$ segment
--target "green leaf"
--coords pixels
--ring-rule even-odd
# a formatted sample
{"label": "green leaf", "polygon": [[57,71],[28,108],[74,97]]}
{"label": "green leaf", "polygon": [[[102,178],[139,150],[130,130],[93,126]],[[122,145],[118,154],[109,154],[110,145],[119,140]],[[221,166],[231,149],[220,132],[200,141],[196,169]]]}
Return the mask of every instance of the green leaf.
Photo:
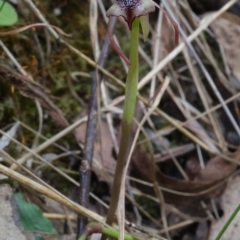
{"label": "green leaf", "polygon": [[43,237],[35,236],[34,235],[34,240],[45,240]]}
{"label": "green leaf", "polygon": [[15,193],[14,196],[18,209],[20,216],[21,222],[25,231],[37,231],[46,233],[57,234],[56,230],[53,226],[51,222],[51,221],[44,217],[42,212],[40,208],[37,205],[29,203],[26,202],[23,197],[21,193]]}
{"label": "green leaf", "polygon": [[18,17],[17,13],[12,5],[7,2],[4,3],[4,1],[0,0],[0,26],[9,26],[13,25],[18,22]]}
{"label": "green leaf", "polygon": [[143,34],[144,40],[145,41],[147,40],[149,33],[150,29],[149,22],[149,17],[148,15],[144,15],[139,17],[140,21]]}

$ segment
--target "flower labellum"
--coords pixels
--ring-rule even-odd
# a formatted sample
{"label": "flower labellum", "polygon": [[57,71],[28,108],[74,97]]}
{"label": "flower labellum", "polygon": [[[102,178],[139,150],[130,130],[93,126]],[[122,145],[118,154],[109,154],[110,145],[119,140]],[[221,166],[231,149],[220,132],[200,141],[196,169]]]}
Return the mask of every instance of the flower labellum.
{"label": "flower labellum", "polygon": [[178,43],[178,27],[174,20],[170,17],[166,11],[153,1],[151,0],[116,0],[116,3],[113,4],[107,12],[105,16],[109,17],[108,29],[108,33],[110,41],[111,44],[115,51],[122,57],[125,62],[129,65],[131,64],[130,61],[122,51],[117,45],[114,40],[111,32],[109,27],[112,17],[123,17],[127,23],[130,30],[131,32],[132,28],[132,23],[136,17],[140,17],[140,21],[143,33],[144,39],[145,40],[146,40],[149,32],[149,23],[148,14],[154,11],[156,7],[163,11],[167,16],[171,22],[175,30],[175,40],[176,46]]}
{"label": "flower labellum", "polygon": [[108,11],[107,10],[106,16],[109,17],[114,16],[118,17],[122,16],[128,24],[130,31],[132,27],[132,23],[135,18],[138,17],[146,15],[154,11],[155,9],[154,3],[148,0],[116,0],[116,3],[112,5]]}

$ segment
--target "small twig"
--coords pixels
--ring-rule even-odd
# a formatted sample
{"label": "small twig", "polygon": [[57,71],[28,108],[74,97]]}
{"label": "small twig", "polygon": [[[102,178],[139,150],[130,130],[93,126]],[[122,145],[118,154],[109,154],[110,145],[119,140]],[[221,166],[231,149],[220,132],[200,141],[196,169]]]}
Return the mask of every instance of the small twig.
{"label": "small twig", "polygon": [[[96,125],[97,119],[96,117],[97,113],[96,109],[97,105],[97,96],[96,92],[97,86],[97,76],[96,72],[91,74],[92,78],[91,89],[90,104],[90,108],[88,117],[88,121],[86,133],[85,144],[84,156],[80,167],[80,179],[79,200],[79,204],[87,208],[89,207],[89,199],[90,185],[91,169],[93,154],[94,146],[96,131]],[[79,214],[78,219],[78,228],[77,237],[79,237],[83,231],[87,223],[87,218]]]}
{"label": "small twig", "polygon": [[[97,82],[101,77],[98,72],[98,70],[94,71],[96,72],[91,73],[92,81],[91,88],[90,103],[90,107],[87,128],[86,133],[85,144],[85,148],[83,160],[81,164],[80,171],[80,179],[79,200],[79,204],[87,208],[89,204],[90,181],[92,160],[94,148],[94,144],[96,132],[97,112],[96,107],[97,109]],[[105,62],[109,46],[109,41],[108,36],[106,36],[104,42],[99,58],[98,63],[101,66],[103,66]],[[83,216],[79,215],[78,217],[77,232],[77,238],[82,234],[87,223],[87,218]],[[110,28],[113,29],[116,22],[114,19],[111,24]]]}

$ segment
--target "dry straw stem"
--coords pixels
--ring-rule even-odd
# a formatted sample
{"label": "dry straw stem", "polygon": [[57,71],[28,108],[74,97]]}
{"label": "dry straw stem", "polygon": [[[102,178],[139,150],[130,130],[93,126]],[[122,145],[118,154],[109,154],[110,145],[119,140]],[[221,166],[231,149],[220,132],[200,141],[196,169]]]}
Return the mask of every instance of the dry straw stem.
{"label": "dry straw stem", "polygon": [[34,12],[42,22],[46,24],[47,28],[52,35],[55,39],[60,39],[59,35],[56,32],[52,27],[41,13],[34,3],[30,0],[24,0]]}
{"label": "dry straw stem", "polygon": [[5,175],[14,180],[25,186],[30,188],[33,190],[37,191],[37,192],[46,196],[50,198],[67,207],[75,212],[84,216],[94,221],[96,221],[100,223],[104,223],[104,218],[101,216],[77,204],[69,199],[65,197],[60,196],[60,195],[44,186],[18,173],[11,169],[0,164],[0,172]]}
{"label": "dry straw stem", "polygon": [[[50,162],[46,160],[42,157],[36,153],[35,152],[24,145],[20,143],[20,142],[13,138],[11,136],[0,129],[0,134],[1,134],[5,136],[15,143],[17,144],[30,153],[34,154],[32,155],[34,156],[47,165],[53,169],[57,172],[62,176],[69,180],[72,183],[78,186],[80,185],[74,180],[74,179],[70,177],[58,168],[56,167]],[[65,157],[67,155],[65,154],[64,154]],[[66,154],[68,155],[70,154],[68,153]],[[59,157],[58,155],[57,160]]]}
{"label": "dry straw stem", "polygon": [[23,69],[19,63],[13,55],[2,41],[0,39],[0,45],[3,50],[14,64],[17,68],[21,74],[26,75],[27,75],[27,72]]}
{"label": "dry straw stem", "polygon": [[43,216],[49,219],[60,220],[69,220],[67,219],[75,221],[77,220],[77,216],[72,214],[70,215],[63,214],[53,213],[43,213]]}
{"label": "dry straw stem", "polygon": [[[143,88],[152,78],[154,76],[160,71],[172,60],[183,50],[186,45],[186,44],[182,42],[181,44],[180,44],[165,58],[151,71],[141,80],[138,86],[138,88],[139,90]],[[235,3],[239,0],[231,0],[226,4],[217,12],[206,19],[204,19],[200,22],[200,26],[189,36],[188,35],[187,41],[190,42],[191,42],[201,34],[208,26],[222,14],[227,10]]]}
{"label": "dry straw stem", "polygon": [[[20,73],[24,75],[28,75],[27,73],[22,67],[18,61],[15,57],[9,50],[1,40],[0,41],[0,45],[9,58],[14,64],[17,68]],[[34,141],[32,142],[35,144],[37,142],[39,134],[41,133],[43,124],[43,112],[42,107],[38,100],[35,100],[35,102],[37,109],[39,117],[39,122],[38,131]],[[32,80],[31,76],[28,77]]]}
{"label": "dry straw stem", "polygon": [[[72,183],[77,186],[79,186],[79,183],[77,182],[72,178],[64,173],[64,172],[57,168],[55,166],[48,162],[36,153],[35,151],[28,148],[15,139],[10,136],[6,133],[1,130],[0,129],[0,133],[4,135],[10,139],[15,143],[25,149],[34,156],[38,158],[46,164],[39,166],[41,167],[47,165],[55,170],[62,176],[68,180]],[[65,152],[57,157],[58,158],[62,156],[71,155],[69,154],[74,154],[74,152],[71,152],[63,147],[57,144],[54,143],[52,144]],[[90,196],[106,208],[108,208],[108,205],[106,204],[99,198],[91,192],[90,191]],[[27,170],[24,166],[19,163],[9,155],[8,154],[7,158],[11,158],[11,161],[17,165],[17,167],[21,167],[25,172]],[[24,127],[30,131],[35,134],[37,134],[37,132],[32,129],[31,128],[20,121],[20,124]],[[48,139],[40,134],[39,137],[45,140],[49,140]],[[0,153],[4,151],[0,149]],[[93,160],[96,162],[97,162],[95,159]],[[35,172],[37,172],[37,171],[35,168]],[[77,175],[79,174],[76,171]]]}
{"label": "dry straw stem", "polygon": [[[186,43],[188,48],[197,62],[204,75],[212,89],[219,101],[223,106],[223,108],[228,117],[239,136],[240,136],[240,129],[237,123],[228,107],[225,103],[223,98],[218,90],[214,81],[208,72],[202,61],[196,51],[192,45],[192,44],[187,41],[187,37],[182,28],[180,27],[179,26],[179,31],[183,39]],[[165,6],[173,20],[176,21],[176,19],[169,6],[165,0],[163,0]],[[216,129],[216,134],[219,139],[220,143],[223,137],[219,135],[217,130]],[[213,123],[213,128],[215,128],[214,126],[217,125],[218,122],[216,122],[216,124]],[[219,128],[220,130],[220,125]]]}
{"label": "dry straw stem", "polygon": [[[203,142],[193,134],[186,129],[177,121],[171,117],[161,110],[157,108],[156,110],[155,108],[156,113],[164,118],[164,119],[170,123],[185,135],[191,139],[193,141],[198,144],[204,149],[210,153],[217,155],[230,162],[236,163],[236,164],[240,165],[240,162],[230,157],[220,153],[215,152],[211,149]],[[147,100],[140,96],[138,96],[140,100],[144,102],[148,107],[149,105],[149,104]]]}
{"label": "dry straw stem", "polygon": [[[70,132],[71,132],[77,127],[83,123],[87,120],[87,117],[85,117],[77,121],[54,136],[43,143],[36,148],[19,159],[17,160],[19,164],[23,164],[25,162],[34,155],[34,153],[36,154],[43,150],[47,147],[54,143],[63,137]],[[13,170],[17,168],[17,167],[14,163],[11,167]]]}
{"label": "dry straw stem", "polygon": [[[63,198],[67,200],[69,199],[65,197],[65,196],[60,193],[55,189],[46,183],[40,178],[33,173],[28,169],[24,167],[24,166],[20,164],[7,153],[4,150],[0,149],[0,154],[4,156],[8,161],[13,162],[20,168],[28,174],[34,179],[44,186],[50,190],[54,192]],[[95,194],[90,193],[90,194],[93,198],[99,202],[104,206],[105,206],[105,203],[94,195]]]}

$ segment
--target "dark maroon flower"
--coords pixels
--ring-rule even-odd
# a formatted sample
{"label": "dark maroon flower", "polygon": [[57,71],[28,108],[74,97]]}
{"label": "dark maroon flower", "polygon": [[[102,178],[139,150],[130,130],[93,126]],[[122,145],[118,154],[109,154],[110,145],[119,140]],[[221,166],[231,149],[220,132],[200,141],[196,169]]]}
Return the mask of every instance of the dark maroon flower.
{"label": "dark maroon flower", "polygon": [[116,0],[116,3],[112,5],[108,11],[107,11],[106,15],[109,17],[115,16],[118,17],[122,16],[126,21],[128,25],[130,30],[131,30],[132,26],[132,23],[135,18],[138,17],[146,15],[154,11],[155,9],[155,7],[152,1],[146,0]]}
{"label": "dark maroon flower", "polygon": [[[140,17],[144,38],[148,38],[147,37],[149,30],[149,25],[148,14],[154,11],[156,6],[157,7],[165,13],[171,22],[175,30],[175,41],[177,45],[178,43],[178,27],[177,25],[168,14],[166,11],[153,1],[151,0],[116,0],[116,3],[113,4],[107,12],[106,14],[109,18],[109,22],[111,21],[112,17],[123,17],[127,23],[130,30],[132,29],[132,23],[136,17]],[[111,45],[115,50],[124,60],[128,65],[130,65],[130,61],[122,51],[116,44],[114,40],[111,32],[109,26],[108,29],[108,33]]]}

